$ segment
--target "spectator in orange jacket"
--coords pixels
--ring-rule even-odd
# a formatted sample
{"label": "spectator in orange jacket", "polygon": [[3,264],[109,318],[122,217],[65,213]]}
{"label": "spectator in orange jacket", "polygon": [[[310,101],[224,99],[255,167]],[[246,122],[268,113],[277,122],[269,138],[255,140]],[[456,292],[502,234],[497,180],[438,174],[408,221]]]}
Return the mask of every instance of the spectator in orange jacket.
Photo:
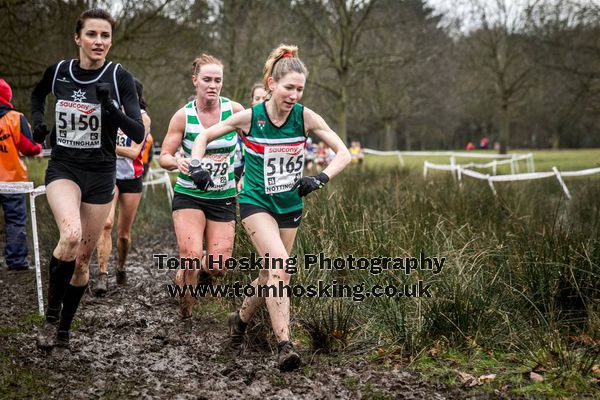
{"label": "spectator in orange jacket", "polygon": [[[20,160],[19,152],[26,156],[38,155],[42,151],[42,146],[33,142],[29,124],[24,115],[14,110],[10,102],[12,98],[12,89],[4,79],[0,79],[0,182],[19,182],[28,180],[26,165]],[[27,257],[27,245],[26,228],[27,214],[25,194],[0,194],[0,204],[3,208],[5,220],[5,262],[9,270],[25,270],[29,268]]]}

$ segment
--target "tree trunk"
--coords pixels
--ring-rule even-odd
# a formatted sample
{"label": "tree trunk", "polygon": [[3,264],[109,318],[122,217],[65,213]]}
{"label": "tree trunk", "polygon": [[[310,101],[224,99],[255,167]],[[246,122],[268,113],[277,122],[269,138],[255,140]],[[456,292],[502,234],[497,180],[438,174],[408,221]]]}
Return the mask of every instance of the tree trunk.
{"label": "tree trunk", "polygon": [[560,142],[562,130],[561,128],[557,128],[552,135],[551,139],[552,147],[553,150],[559,150],[560,148]]}
{"label": "tree trunk", "polygon": [[340,108],[338,122],[338,128],[337,133],[344,143],[347,144],[347,117],[348,97],[347,88],[343,79],[341,79],[342,83],[340,90],[340,99],[339,106]]}
{"label": "tree trunk", "polygon": [[500,134],[500,145],[499,154],[506,154],[508,149],[510,134],[510,121],[509,108],[508,104],[504,103],[501,108]]}
{"label": "tree trunk", "polygon": [[384,149],[387,150],[397,150],[397,146],[396,133],[393,125],[391,121],[384,121]]}

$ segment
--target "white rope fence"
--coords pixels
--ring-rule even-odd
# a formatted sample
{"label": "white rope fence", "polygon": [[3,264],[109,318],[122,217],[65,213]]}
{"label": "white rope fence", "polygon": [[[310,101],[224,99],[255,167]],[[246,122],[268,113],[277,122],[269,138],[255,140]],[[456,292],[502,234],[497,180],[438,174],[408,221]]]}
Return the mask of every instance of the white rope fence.
{"label": "white rope fence", "polygon": [[537,172],[521,173],[506,175],[495,175],[485,174],[465,168],[463,165],[441,164],[436,164],[425,160],[423,171],[424,178],[427,178],[428,170],[438,170],[455,172],[460,184],[462,181],[462,174],[473,178],[487,181],[494,195],[498,195],[494,186],[494,182],[499,182],[520,181],[542,179],[556,177],[569,201],[572,197],[564,181],[563,177],[568,177],[585,176],[600,173],[600,168],[594,168],[576,171],[560,171],[554,166],[551,171],[545,172]]}
{"label": "white rope fence", "polygon": [[488,163],[474,163],[462,164],[464,168],[493,168],[493,175],[496,175],[498,165],[510,164],[512,174],[519,172],[518,161],[526,161],[528,172],[534,172],[535,167],[532,153],[528,153],[524,155],[512,154],[496,154],[476,153],[445,151],[381,151],[372,149],[364,148],[363,152],[367,154],[386,156],[397,156],[401,166],[405,166],[404,156],[424,157],[449,157],[450,165],[457,165],[456,158],[463,158],[495,159]]}
{"label": "white rope fence", "polygon": [[[0,194],[29,194],[30,200],[30,218],[32,229],[35,270],[39,314],[43,316],[44,312],[43,291],[41,271],[40,257],[35,198],[46,193],[46,189],[44,185],[35,187],[33,182],[0,182]],[[172,204],[173,194],[173,190],[168,171],[162,170],[150,170],[149,175],[151,179],[143,183],[144,186],[165,185],[165,189],[167,193],[169,204]]]}

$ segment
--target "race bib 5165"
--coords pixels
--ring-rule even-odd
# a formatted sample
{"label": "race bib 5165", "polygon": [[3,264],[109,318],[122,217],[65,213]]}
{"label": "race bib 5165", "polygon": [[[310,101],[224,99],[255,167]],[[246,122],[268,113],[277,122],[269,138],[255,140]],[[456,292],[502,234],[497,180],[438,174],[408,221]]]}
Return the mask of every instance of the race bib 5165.
{"label": "race bib 5165", "polygon": [[304,158],[304,144],[298,145],[288,145],[264,146],[264,171],[265,193],[271,194],[289,191],[296,181],[302,177]]}

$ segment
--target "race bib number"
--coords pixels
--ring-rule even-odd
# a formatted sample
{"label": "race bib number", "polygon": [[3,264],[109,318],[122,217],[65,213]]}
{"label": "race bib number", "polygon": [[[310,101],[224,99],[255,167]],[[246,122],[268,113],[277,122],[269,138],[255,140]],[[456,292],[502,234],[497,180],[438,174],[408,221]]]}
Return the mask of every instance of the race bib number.
{"label": "race bib number", "polygon": [[119,129],[117,133],[116,141],[116,145],[122,147],[131,147],[132,141],[129,137],[125,135],[121,129]]}
{"label": "race bib number", "polygon": [[214,186],[209,188],[208,191],[213,191],[224,190],[228,183],[229,157],[229,153],[218,153],[205,155],[202,161],[202,168],[210,173]]}
{"label": "race bib number", "polygon": [[66,147],[73,148],[84,149],[101,148],[101,108],[99,104],[95,104],[58,100],[56,107],[56,144]]}
{"label": "race bib number", "polygon": [[284,145],[274,146],[265,146],[264,155],[265,194],[271,194],[289,191],[297,180],[302,177],[304,158],[304,144],[289,146]]}

